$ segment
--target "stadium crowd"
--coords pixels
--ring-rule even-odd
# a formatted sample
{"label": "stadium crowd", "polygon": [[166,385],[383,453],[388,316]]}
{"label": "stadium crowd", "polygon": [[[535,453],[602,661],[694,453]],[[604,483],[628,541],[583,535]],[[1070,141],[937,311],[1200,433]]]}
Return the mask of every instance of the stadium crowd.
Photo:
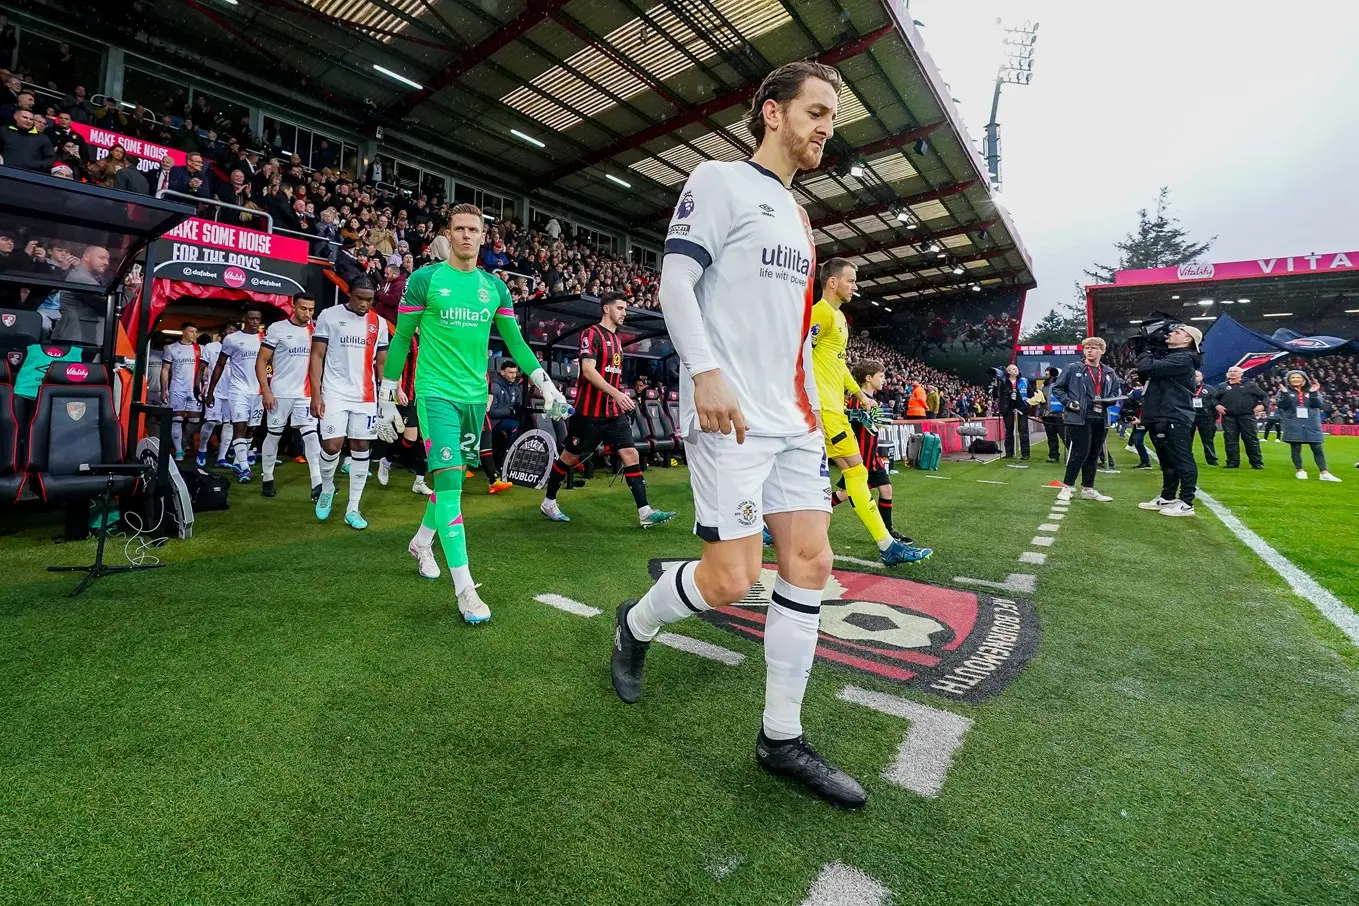
{"label": "stadium crowd", "polygon": [[923,389],[926,417],[972,417],[989,415],[995,406],[986,388],[965,383],[960,377],[931,367],[893,347],[861,334],[850,339],[846,352],[847,361],[854,362],[870,359],[879,361],[887,366],[887,381],[878,396],[883,407],[896,417],[907,417],[913,388],[918,386]]}

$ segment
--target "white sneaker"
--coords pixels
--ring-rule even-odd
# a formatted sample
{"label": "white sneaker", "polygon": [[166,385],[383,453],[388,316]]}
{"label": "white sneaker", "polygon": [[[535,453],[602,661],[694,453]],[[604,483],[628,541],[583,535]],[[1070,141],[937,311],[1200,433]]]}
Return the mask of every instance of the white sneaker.
{"label": "white sneaker", "polygon": [[1278,436],[1273,439],[1273,442],[1277,443],[1281,442],[1281,440]]}
{"label": "white sneaker", "polygon": [[561,510],[556,500],[550,500],[545,498],[540,504],[540,510],[549,520],[557,522],[569,522],[570,520]]}
{"label": "white sneaker", "polygon": [[408,546],[408,553],[417,560],[421,577],[427,579],[438,579],[442,573],[433,552],[432,546],[420,546],[413,539]]}
{"label": "white sneaker", "polygon": [[1111,502],[1113,498],[1103,494],[1096,489],[1087,487],[1081,489],[1080,496],[1082,499],[1103,502]]}
{"label": "white sneaker", "polygon": [[1305,470],[1298,470],[1295,475],[1296,478],[1300,480],[1307,480],[1308,476]]}
{"label": "white sneaker", "polygon": [[1127,452],[1136,454],[1138,451],[1133,445],[1128,444],[1124,447]]}
{"label": "white sneaker", "polygon": [[1139,508],[1150,511],[1158,511],[1167,506],[1173,504],[1176,500],[1164,498],[1158,495],[1157,497],[1149,501],[1138,504]]}
{"label": "white sneaker", "polygon": [[457,595],[459,610],[466,622],[472,624],[484,623],[490,619],[491,613],[486,604],[481,600],[477,591],[477,586],[473,585],[466,588]]}
{"label": "white sneaker", "polygon": [[1182,517],[1195,515],[1195,511],[1192,505],[1177,499],[1161,509],[1160,514],[1164,516]]}
{"label": "white sneaker", "polygon": [[1319,478],[1321,481],[1341,483],[1342,480],[1328,471],[1324,471],[1320,473]]}
{"label": "white sneaker", "polygon": [[1072,498],[1076,488],[1069,486],[1064,486],[1059,492],[1056,498],[1060,501],[1070,501]]}
{"label": "white sneaker", "polygon": [[379,484],[384,487],[388,485],[390,477],[391,463],[385,458],[379,460],[376,476]]}
{"label": "white sneaker", "polygon": [[428,497],[433,495],[434,491],[426,483],[423,476],[417,476],[412,486],[412,493],[421,494]]}

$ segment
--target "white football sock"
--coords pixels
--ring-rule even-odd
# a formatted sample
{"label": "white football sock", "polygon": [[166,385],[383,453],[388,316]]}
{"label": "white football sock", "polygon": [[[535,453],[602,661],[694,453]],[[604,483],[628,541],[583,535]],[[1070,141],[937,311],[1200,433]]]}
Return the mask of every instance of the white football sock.
{"label": "white football sock", "polygon": [[313,427],[302,430],[302,437],[304,452],[310,475],[310,486],[314,487],[322,483],[321,474],[321,449],[319,437],[317,430]]}
{"label": "white football sock", "polygon": [[450,567],[450,572],[453,584],[455,589],[455,593],[460,593],[465,589],[469,587],[473,587],[475,583],[471,575],[469,566],[464,565],[457,567]]}
{"label": "white football sock", "polygon": [[217,459],[226,459],[227,453],[231,449],[233,444],[234,426],[233,422],[223,422],[221,426],[220,440],[218,450]]}
{"label": "white football sock", "polygon": [[413,544],[420,547],[431,547],[437,535],[436,529],[422,523],[418,529],[413,539]]}
{"label": "white football sock", "polygon": [[198,452],[206,455],[212,434],[217,428],[219,423],[212,421],[204,421],[200,429],[200,436]]}
{"label": "white football sock", "polygon": [[174,416],[172,419],[172,429],[171,433],[172,437],[173,448],[176,453],[182,453],[183,449],[183,439],[184,419],[180,416]]}
{"label": "white football sock", "polygon": [[323,494],[334,494],[336,490],[334,479],[340,459],[340,452],[330,453],[322,449],[319,457],[320,463],[319,470]]}
{"label": "white football sock", "polygon": [[369,474],[370,458],[370,453],[366,450],[361,452],[357,451],[352,454],[350,462],[349,485],[349,494],[346,512],[358,512],[362,494]]}
{"label": "white football sock", "polygon": [[816,652],[822,591],[795,587],[780,577],[776,580],[765,629],[766,695],[763,724],[766,737],[773,740],[791,739],[802,734],[800,718],[801,706]]}
{"label": "white football sock", "polygon": [[233,446],[235,453],[235,458],[234,465],[238,468],[248,468],[250,447],[248,435],[234,439]]}
{"label": "white football sock", "polygon": [[711,609],[699,592],[694,579],[694,574],[698,564],[692,561],[664,574],[638,603],[629,610],[627,618],[630,631],[640,641],[652,641],[664,624],[676,622],[688,616]]}
{"label": "white football sock", "polygon": [[262,481],[274,481],[274,470],[276,465],[279,446],[284,429],[279,428],[275,434],[275,429],[269,428],[263,443],[261,459]]}

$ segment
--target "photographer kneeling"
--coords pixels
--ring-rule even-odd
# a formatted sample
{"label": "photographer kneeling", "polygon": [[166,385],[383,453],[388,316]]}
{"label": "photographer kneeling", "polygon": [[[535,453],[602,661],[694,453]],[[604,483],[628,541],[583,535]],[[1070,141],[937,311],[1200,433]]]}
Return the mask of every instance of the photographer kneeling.
{"label": "photographer kneeling", "polygon": [[1198,328],[1173,322],[1164,337],[1164,345],[1150,345],[1140,353],[1135,366],[1139,375],[1146,381],[1142,415],[1160,462],[1163,478],[1162,492],[1155,499],[1138,505],[1143,510],[1156,510],[1167,516],[1192,516],[1198,472],[1192,449],[1192,440],[1196,413],[1192,404],[1196,385],[1195,373],[1202,363],[1200,352],[1202,333]]}

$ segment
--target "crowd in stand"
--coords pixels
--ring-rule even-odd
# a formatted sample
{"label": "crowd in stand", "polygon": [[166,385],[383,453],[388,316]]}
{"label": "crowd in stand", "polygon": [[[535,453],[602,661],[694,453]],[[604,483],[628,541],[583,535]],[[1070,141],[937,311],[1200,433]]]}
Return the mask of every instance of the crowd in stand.
{"label": "crowd in stand", "polygon": [[887,381],[877,397],[879,403],[896,417],[905,417],[908,413],[910,398],[914,387],[919,386],[924,390],[926,417],[975,417],[989,414],[994,405],[985,388],[967,384],[959,377],[933,368],[881,342],[860,335],[850,339],[846,352],[847,361],[851,363],[867,359],[881,360],[887,367]]}

